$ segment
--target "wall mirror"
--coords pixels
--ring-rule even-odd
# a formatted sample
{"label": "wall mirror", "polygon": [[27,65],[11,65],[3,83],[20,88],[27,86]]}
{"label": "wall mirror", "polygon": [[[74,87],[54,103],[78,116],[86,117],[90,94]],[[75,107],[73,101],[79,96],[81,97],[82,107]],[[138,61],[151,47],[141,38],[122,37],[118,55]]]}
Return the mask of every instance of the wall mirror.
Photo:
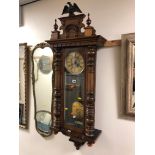
{"label": "wall mirror", "polygon": [[27,47],[27,43],[20,43],[19,46],[19,127],[24,128],[28,128],[28,121],[29,105],[29,62],[30,50],[28,45]]}
{"label": "wall mirror", "polygon": [[33,91],[35,110],[35,120],[36,130],[43,136],[47,136],[51,135],[52,131],[52,116],[51,112],[52,106],[52,77],[53,69],[52,71],[53,54],[52,49],[51,49],[49,44],[45,43],[40,43],[35,46],[32,52],[32,77]]}
{"label": "wall mirror", "polygon": [[131,116],[135,116],[135,33],[130,33],[128,34],[123,34],[122,37],[122,43],[121,56],[122,70],[121,87],[121,100],[123,106],[124,104],[124,110],[126,115]]}

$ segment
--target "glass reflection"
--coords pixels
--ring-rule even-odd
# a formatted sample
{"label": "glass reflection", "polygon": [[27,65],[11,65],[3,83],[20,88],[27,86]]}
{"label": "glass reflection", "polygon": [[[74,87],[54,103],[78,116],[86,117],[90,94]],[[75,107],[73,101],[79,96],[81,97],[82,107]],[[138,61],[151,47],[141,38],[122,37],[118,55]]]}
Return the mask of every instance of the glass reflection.
{"label": "glass reflection", "polygon": [[65,102],[65,108],[64,106],[65,111],[64,115],[65,119],[65,123],[72,126],[79,128],[83,128],[84,122],[83,118],[84,114],[84,105],[83,107],[84,99],[84,73],[82,73],[78,75],[73,75],[69,73],[66,70],[65,75],[65,88],[64,92]]}

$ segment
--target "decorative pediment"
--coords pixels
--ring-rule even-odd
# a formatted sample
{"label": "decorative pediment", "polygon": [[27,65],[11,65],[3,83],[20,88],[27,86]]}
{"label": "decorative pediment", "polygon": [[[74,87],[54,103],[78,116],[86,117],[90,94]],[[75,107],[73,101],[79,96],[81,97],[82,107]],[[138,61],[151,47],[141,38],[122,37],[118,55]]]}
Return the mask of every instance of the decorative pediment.
{"label": "decorative pediment", "polygon": [[[50,40],[68,39],[74,39],[88,37],[96,36],[95,32],[97,31],[91,26],[90,27],[91,23],[90,15],[88,12],[88,16],[86,21],[87,27],[83,22],[83,21],[86,16],[86,15],[82,13],[82,12],[79,8],[74,2],[73,6],[69,1],[65,6],[63,11],[62,14],[70,14],[66,17],[63,17],[59,18],[60,22],[61,22],[61,26],[59,27],[57,24],[57,20],[55,20],[54,29],[54,31],[52,31],[51,38]],[[74,12],[76,12],[81,13],[76,15],[75,15]],[[83,29],[85,31],[82,31],[82,27]]]}

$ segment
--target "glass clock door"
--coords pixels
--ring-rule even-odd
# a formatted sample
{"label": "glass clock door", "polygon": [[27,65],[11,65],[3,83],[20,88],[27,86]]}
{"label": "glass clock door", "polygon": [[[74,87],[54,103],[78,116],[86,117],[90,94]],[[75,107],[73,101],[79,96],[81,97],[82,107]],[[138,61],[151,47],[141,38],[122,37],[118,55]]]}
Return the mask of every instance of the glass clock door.
{"label": "glass clock door", "polygon": [[84,60],[82,56],[79,52],[71,52],[66,56],[65,63],[65,67],[64,82],[65,80],[64,87],[64,118],[65,124],[79,128],[83,128],[84,126],[84,88],[85,90],[84,84],[85,86],[84,79]]}

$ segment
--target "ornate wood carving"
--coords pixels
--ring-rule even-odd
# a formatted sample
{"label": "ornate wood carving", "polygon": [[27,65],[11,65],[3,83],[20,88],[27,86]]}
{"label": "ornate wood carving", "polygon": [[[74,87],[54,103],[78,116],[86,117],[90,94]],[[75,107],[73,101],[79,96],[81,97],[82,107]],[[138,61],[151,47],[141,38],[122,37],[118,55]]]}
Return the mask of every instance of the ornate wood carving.
{"label": "ornate wood carving", "polygon": [[74,38],[83,36],[83,33],[81,31],[81,27],[82,29],[85,25],[82,23],[83,19],[85,16],[84,14],[81,14],[79,15],[59,18],[59,21],[60,19],[62,26],[61,24],[60,30],[64,31],[63,32],[63,33],[60,37],[61,39],[66,38]]}
{"label": "ornate wood carving", "polygon": [[94,106],[95,98],[95,74],[96,58],[96,51],[95,47],[89,47],[88,51],[87,52],[87,56],[86,61],[87,59],[86,66],[87,64],[86,73],[86,93],[87,91],[86,98],[86,113],[85,120],[86,124],[85,127],[85,131],[87,136],[93,136],[94,134],[94,125],[95,117],[94,119],[95,111],[95,104]]}
{"label": "ornate wood carving", "polygon": [[53,88],[54,86],[53,91],[54,91],[53,94],[53,123],[54,133],[56,134],[60,131],[60,127],[61,119],[60,120],[61,112],[61,104],[62,100],[61,89],[61,56],[62,58],[61,53],[59,48],[54,50],[54,54],[53,71]]}
{"label": "ornate wood carving", "polygon": [[23,68],[24,72],[24,81],[25,79],[24,86],[24,90],[25,88],[24,93],[25,91],[24,97],[25,95],[24,99],[25,97],[24,112],[24,124],[20,124],[19,127],[27,129],[28,128],[29,114],[29,79],[30,81],[29,77],[29,73],[30,67],[29,69],[30,65],[30,46],[27,45],[27,43],[20,43],[19,46],[24,46],[24,64]]}
{"label": "ornate wood carving", "polygon": [[54,31],[52,31],[51,40],[54,40],[59,38],[60,31],[56,30],[58,29],[57,20],[55,18]]}
{"label": "ornate wood carving", "polygon": [[94,28],[91,26],[90,27],[91,21],[91,20],[89,16],[91,15],[88,13],[88,18],[86,22],[87,23],[87,27],[85,27],[85,30],[84,35],[87,36],[94,36],[96,32]]}
{"label": "ornate wood carving", "polygon": [[29,73],[30,63],[29,65],[30,61],[29,63],[30,50],[30,46],[26,46],[25,48],[24,57],[24,67],[25,81],[25,105],[26,103],[25,110],[25,117],[26,119],[25,120],[26,128],[28,128],[28,124],[29,114],[28,116],[29,110],[29,79],[30,81],[29,77]]}
{"label": "ornate wood carving", "polygon": [[[54,50],[54,61],[53,66],[54,76],[54,90],[53,97],[54,101],[53,108],[53,127],[55,133],[61,132],[65,135],[70,137],[69,141],[74,142],[76,149],[79,149],[83,144],[87,142],[90,147],[93,144],[101,132],[101,130],[95,129],[94,125],[95,123],[95,90],[96,68],[96,56],[98,48],[103,46],[106,41],[106,39],[99,35],[95,35],[95,29],[90,25],[91,21],[88,14],[87,24],[86,28],[83,21],[85,14],[74,15],[74,14],[68,16],[59,18],[62,25],[60,27],[61,33],[57,32],[58,27],[56,25],[51,35],[51,39],[46,41],[49,43]],[[84,116],[84,129],[76,129],[72,127],[68,128],[64,121],[64,66],[65,52],[71,48],[75,48],[82,52],[83,57],[84,55],[85,63],[86,67],[84,77],[85,75],[85,90],[84,109],[85,109]],[[84,28],[84,32],[81,31],[82,28]],[[54,34],[56,33],[59,34],[59,35]]]}

